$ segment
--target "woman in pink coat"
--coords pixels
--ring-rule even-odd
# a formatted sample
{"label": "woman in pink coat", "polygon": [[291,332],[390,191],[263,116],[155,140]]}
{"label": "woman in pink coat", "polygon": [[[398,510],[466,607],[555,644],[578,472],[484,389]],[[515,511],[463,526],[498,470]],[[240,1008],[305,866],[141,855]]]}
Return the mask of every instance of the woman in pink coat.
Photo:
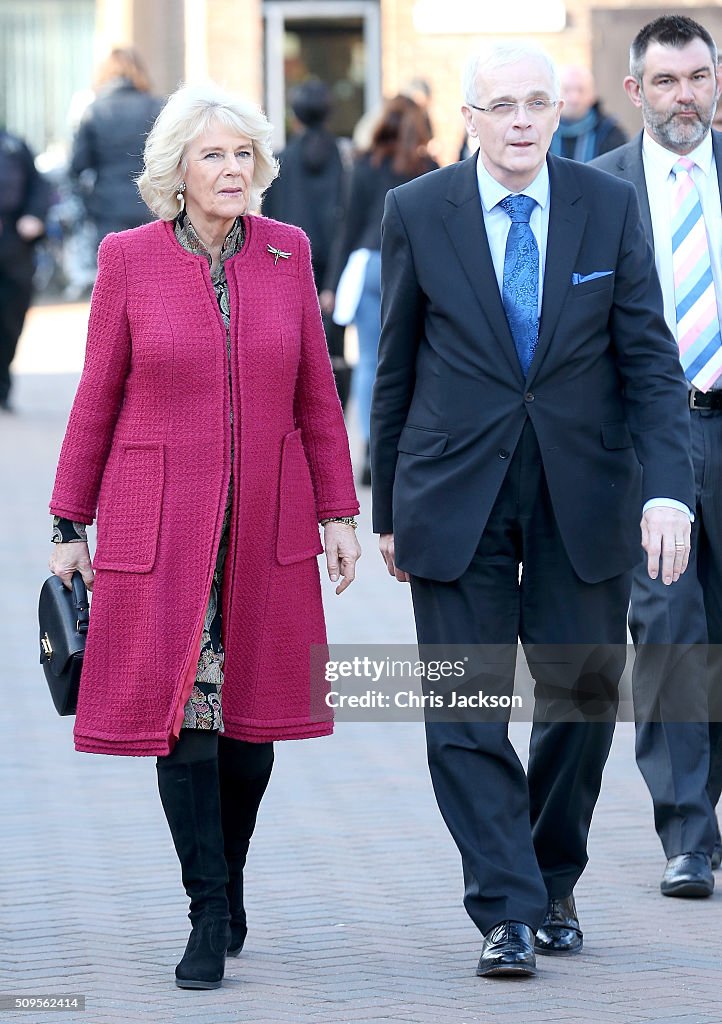
{"label": "woman in pink coat", "polygon": [[[242,875],[246,852],[273,763],[273,741],[327,735],[333,728],[319,685],[311,686],[309,648],[326,642],[317,559],[322,524],[328,570],[339,594],[351,583],[360,550],[354,534],[356,504],[346,434],[325,343],[306,236],[296,228],[249,214],[277,173],[267,119],[248,103],[207,86],[177,90],[162,110],[147,140],[139,190],[158,221],[105,238],[99,250],[99,274],[92,298],[85,364],[61,453],[52,500],[54,553],[50,568],[68,584],[75,569],[95,594],[74,732],[77,750],[109,754],[156,755],[159,791],[190,898],[191,936],[175,977],[180,988],[216,988],[222,983],[225,955],[238,955],[246,935]],[[97,515],[97,549],[91,566],[84,529]]]}

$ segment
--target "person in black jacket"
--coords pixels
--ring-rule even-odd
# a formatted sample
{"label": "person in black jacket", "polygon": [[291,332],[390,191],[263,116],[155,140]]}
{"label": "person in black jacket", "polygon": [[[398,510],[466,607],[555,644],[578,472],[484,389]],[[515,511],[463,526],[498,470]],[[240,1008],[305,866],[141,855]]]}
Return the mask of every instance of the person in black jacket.
{"label": "person in black jacket", "polygon": [[319,79],[308,79],[291,92],[290,101],[299,129],[279,155],[280,174],[263,198],[263,213],[271,218],[301,227],[307,234],[311,243],[313,272],[322,310],[325,333],[341,403],[345,408],[350,386],[350,368],[344,358],[344,328],[332,322],[333,298],[328,278],[333,261],[332,254],[340,241],[344,213],[350,155],[345,157],[342,142],[328,130],[327,123],[332,107],[332,98],[328,86]]}
{"label": "person in black jacket", "polygon": [[10,368],[31,299],[34,268],[33,243],[44,234],[44,223],[49,204],[49,189],[35,167],[32,153],[22,139],[0,128],[0,410],[8,412],[11,408],[9,398],[11,387]]}
{"label": "person in black jacket", "polygon": [[142,60],[136,50],[129,48],[115,48],[100,67],[96,79],[96,98],[87,108],[81,120],[73,144],[70,167],[71,176],[77,178],[90,172],[91,184],[83,194],[87,215],[96,227],[98,244],[107,233],[136,227],[152,218],[140,197],[134,180],[142,171],[142,153],[145,139],[161,108],[163,101],[150,93],[150,81]]}
{"label": "person in black jacket", "polygon": [[596,94],[596,87],[591,71],[583,66],[570,65],[560,69],[561,96],[564,101],[564,109],[559,126],[553,137],[550,150],[553,154],[585,162],[611,151],[627,142],[627,136],[616,120],[604,112]]}
{"label": "person in black jacket", "polygon": [[411,99],[401,94],[386,101],[373,133],[370,148],[359,156],[354,166],[343,239],[332,277],[335,289],[351,255],[363,250],[366,260],[360,292],[352,319],[356,326],[358,337],[358,362],[354,371],[353,393],[360,432],[365,443],[367,455],[360,482],[365,486],[371,483],[368,456],[371,396],[376,368],[380,328],[381,278],[381,225],[386,195],[389,190],[438,167],[428,154],[429,130],[429,116]]}

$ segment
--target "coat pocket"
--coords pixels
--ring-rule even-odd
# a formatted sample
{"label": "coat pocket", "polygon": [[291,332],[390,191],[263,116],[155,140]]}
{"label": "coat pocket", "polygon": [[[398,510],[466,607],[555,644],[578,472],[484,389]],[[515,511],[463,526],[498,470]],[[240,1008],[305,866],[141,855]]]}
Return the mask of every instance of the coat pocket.
{"label": "coat pocket", "polygon": [[572,285],[572,294],[579,298],[599,292],[605,292],[612,294],[614,288],[615,278],[616,274],[612,273],[588,279]]}
{"label": "coat pocket", "polygon": [[93,564],[95,568],[140,573],[150,572],[155,562],[160,526],[164,481],[164,451],[161,443],[120,442],[110,458],[102,486],[98,512],[98,544]]}
{"label": "coat pocket", "polygon": [[442,454],[448,444],[448,433],[429,428],[408,425],[403,428],[397,444],[397,450],[404,453],[427,457],[435,457]]}
{"label": "coat pocket", "polygon": [[316,556],[323,551],[316,515],[315,499],[311,477],[301,438],[301,430],[297,429],[284,437],[282,447],[279,498],[279,509],[276,553],[279,564],[286,565]]}

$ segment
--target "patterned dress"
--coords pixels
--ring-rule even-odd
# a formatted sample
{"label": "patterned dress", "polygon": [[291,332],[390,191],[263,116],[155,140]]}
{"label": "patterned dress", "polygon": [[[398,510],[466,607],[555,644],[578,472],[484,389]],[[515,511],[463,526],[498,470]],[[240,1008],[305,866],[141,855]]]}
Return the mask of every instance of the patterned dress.
{"label": "patterned dress", "polygon": [[[224,657],[221,614],[221,593],[226,554],[228,549],[232,494],[233,434],[231,430],[231,473],[221,534],[203,627],[195,682],[184,709],[183,728],[223,731],[221,699]],[[230,296],[224,266],[226,260],[240,250],[244,243],[245,233],[242,217],[237,218],[222,246],[218,268],[212,270],[212,258],[183,211],[176,220],[174,226],[176,240],[189,252],[204,256],[207,260],[220,312],[226,328],[231,425],[233,421],[233,397],[230,364]],[[56,516],[53,521],[53,542],[86,541],[85,524],[71,522]]]}

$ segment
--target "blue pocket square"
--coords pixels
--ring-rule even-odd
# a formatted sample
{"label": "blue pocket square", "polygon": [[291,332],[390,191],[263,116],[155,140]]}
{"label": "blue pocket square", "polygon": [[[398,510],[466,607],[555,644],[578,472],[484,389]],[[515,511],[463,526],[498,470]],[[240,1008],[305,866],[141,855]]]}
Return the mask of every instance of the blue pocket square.
{"label": "blue pocket square", "polygon": [[572,273],[572,277],[571,282],[574,286],[603,277],[609,276],[613,274],[613,270],[608,270],[606,271],[599,271],[588,274]]}

